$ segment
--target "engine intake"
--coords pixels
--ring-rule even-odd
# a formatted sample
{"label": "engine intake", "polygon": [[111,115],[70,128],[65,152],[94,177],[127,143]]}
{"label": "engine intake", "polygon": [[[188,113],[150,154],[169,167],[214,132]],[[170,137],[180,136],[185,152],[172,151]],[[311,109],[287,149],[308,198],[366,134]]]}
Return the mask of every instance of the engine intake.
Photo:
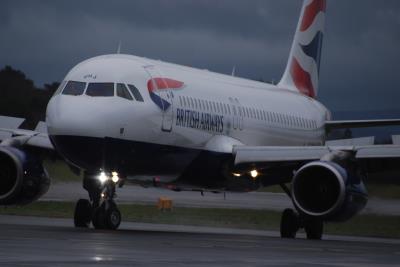
{"label": "engine intake", "polygon": [[13,205],[15,204],[22,205],[30,203],[34,201],[47,192],[50,184],[50,180],[45,169],[43,167],[41,161],[25,152],[16,148],[8,146],[0,146],[0,205]]}
{"label": "engine intake", "polygon": [[317,161],[305,165],[297,171],[292,183],[292,197],[295,207],[301,212],[310,216],[320,217],[326,220],[346,220],[352,217],[362,209],[366,205],[367,199],[367,194],[364,186],[359,177],[355,178],[345,169],[339,165],[333,162]]}

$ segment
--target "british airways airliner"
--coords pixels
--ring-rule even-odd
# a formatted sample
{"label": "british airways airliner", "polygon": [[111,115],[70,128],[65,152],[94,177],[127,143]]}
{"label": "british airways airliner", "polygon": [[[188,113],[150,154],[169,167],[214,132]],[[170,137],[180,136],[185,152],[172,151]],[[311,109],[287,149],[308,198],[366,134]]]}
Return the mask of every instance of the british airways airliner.
{"label": "british airways airliner", "polygon": [[121,221],[121,215],[115,202],[117,185],[121,186],[127,177],[158,177],[150,180],[152,185],[177,190],[241,191],[246,192],[270,185],[280,185],[292,200],[294,208],[283,211],[281,222],[281,237],[293,239],[300,228],[304,228],[309,239],[321,239],[325,222],[349,220],[365,207],[367,200],[367,192],[362,182],[365,171],[360,167],[365,159],[400,157],[400,149],[396,146],[353,146],[331,147],[325,144],[326,135],[331,129],[399,124],[400,120],[332,121],[329,110],[316,100],[318,93],[319,73],[326,7],[326,0],[305,0],[284,75],[278,85],[273,85],[130,55],[115,54],[96,57],[80,63],[69,72],[48,104],[46,117],[47,133],[14,129],[1,129],[11,135],[2,141],[0,148],[0,203],[4,205],[27,204],[39,198],[49,188],[49,179],[36,152],[38,148],[53,150],[60,154],[71,167],[84,171],[83,187],[88,191],[89,198],[78,200],[75,211],[74,222],[76,227],[89,227],[91,222],[96,229],[117,229]]}

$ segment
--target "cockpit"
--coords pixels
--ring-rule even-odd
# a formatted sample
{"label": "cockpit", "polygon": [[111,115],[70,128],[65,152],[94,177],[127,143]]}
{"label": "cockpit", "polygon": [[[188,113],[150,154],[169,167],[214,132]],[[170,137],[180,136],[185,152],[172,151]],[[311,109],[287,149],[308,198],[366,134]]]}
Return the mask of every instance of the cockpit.
{"label": "cockpit", "polygon": [[84,95],[92,97],[118,97],[133,101],[145,102],[138,89],[134,85],[130,84],[120,83],[110,83],[106,82],[90,83],[75,81],[64,81],[54,95],[60,94],[65,95],[76,96],[80,96]]}

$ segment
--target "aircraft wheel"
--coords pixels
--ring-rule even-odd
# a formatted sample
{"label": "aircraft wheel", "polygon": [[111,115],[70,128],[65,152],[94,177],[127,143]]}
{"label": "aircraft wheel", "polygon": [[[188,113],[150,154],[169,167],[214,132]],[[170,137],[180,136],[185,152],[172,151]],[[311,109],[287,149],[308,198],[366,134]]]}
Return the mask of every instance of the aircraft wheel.
{"label": "aircraft wheel", "polygon": [[307,237],[307,239],[314,240],[320,240],[322,239],[323,229],[323,221],[319,219],[313,219],[307,220],[304,227]]}
{"label": "aircraft wheel", "polygon": [[112,230],[116,230],[119,226],[121,222],[121,214],[119,210],[115,204],[111,204],[107,211],[106,210],[105,221],[106,228]]}
{"label": "aircraft wheel", "polygon": [[85,228],[89,227],[90,221],[91,221],[92,207],[88,199],[79,199],[75,207],[74,218],[74,223],[75,227],[80,227]]}
{"label": "aircraft wheel", "polygon": [[296,234],[299,229],[299,217],[297,213],[292,209],[285,209],[282,214],[280,228],[280,233],[282,238],[295,238]]}

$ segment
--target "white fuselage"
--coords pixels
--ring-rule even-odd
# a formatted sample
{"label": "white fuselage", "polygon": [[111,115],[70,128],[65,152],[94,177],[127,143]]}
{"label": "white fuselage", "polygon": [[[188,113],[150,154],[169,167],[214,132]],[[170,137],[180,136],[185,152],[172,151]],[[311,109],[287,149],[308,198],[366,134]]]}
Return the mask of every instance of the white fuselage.
{"label": "white fuselage", "polygon": [[[110,137],[114,139],[200,150],[205,150],[231,154],[233,145],[266,146],[302,146],[323,144],[325,136],[324,124],[329,118],[329,111],[317,101],[304,95],[268,84],[173,64],[125,55],[106,55],[87,60],[79,64],[68,73],[64,81],[76,81],[88,83],[119,83],[134,85],[140,92],[144,101],[132,101],[117,96],[109,97],[94,97],[83,94],[77,96],[64,94],[57,92],[49,103],[47,111],[47,123],[49,136],[76,136],[100,138]],[[154,102],[149,91],[149,81],[162,77],[161,82],[167,79],[182,82],[183,86],[179,88],[155,89],[153,93],[170,103],[169,108],[164,110]]]}

